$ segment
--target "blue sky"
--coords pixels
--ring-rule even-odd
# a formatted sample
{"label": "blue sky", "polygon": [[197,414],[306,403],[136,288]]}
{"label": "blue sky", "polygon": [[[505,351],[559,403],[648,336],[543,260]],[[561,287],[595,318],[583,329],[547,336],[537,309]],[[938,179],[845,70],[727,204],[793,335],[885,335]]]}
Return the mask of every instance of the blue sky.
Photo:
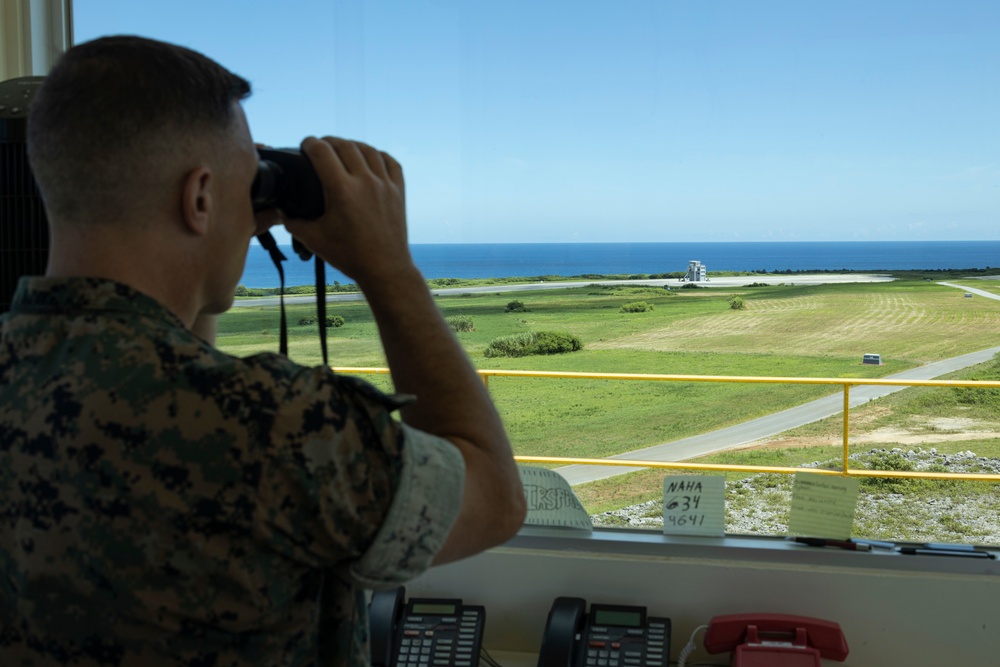
{"label": "blue sky", "polygon": [[412,243],[677,241],[1000,240],[1000,3],[993,1],[710,1],[415,0],[176,0],[154,3],[129,0],[75,0],[75,38],[78,42],[105,34],[130,33],[165,39],[200,50],[253,82],[254,94],[245,106],[255,140],[276,146],[296,145],[306,134],[333,134],[363,140],[391,153],[404,165]]}

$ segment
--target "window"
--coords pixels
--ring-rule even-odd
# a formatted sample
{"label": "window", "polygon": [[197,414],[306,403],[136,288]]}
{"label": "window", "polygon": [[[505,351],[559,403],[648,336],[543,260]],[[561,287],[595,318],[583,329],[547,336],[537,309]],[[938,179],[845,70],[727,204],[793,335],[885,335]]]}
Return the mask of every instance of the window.
{"label": "window", "polygon": [[[252,80],[256,93],[245,105],[255,139],[276,146],[295,146],[304,135],[332,133],[364,140],[393,154],[406,168],[411,242],[425,272],[445,289],[452,278],[580,276],[573,291],[505,293],[496,282],[483,294],[441,298],[442,310],[473,328],[460,334],[482,369],[871,379],[995,346],[1000,315],[998,254],[999,100],[995,82],[1000,57],[997,8],[985,3],[920,4],[872,3],[849,10],[838,5],[554,2],[302,2],[276,13],[272,6],[182,1],[153,4],[76,0],[76,40],[131,31],[192,46]],[[703,434],[821,398],[840,389],[824,385],[683,383],[497,377],[489,380],[521,454],[604,457]],[[1000,472],[997,390],[916,388],[853,407],[849,435],[858,467]],[[1000,544],[1000,519],[995,482],[866,479],[855,534],[866,537]],[[791,426],[766,438],[697,459],[738,464],[838,466],[842,419],[835,415]],[[729,532],[782,534],[791,478],[757,473],[729,477]],[[633,525],[651,525],[663,470],[612,477],[577,488],[595,514],[632,506]],[[331,354],[338,367],[382,364],[364,307],[347,301],[335,310],[345,321],[331,336]],[[512,358],[485,353],[495,338],[565,333],[555,347],[582,343],[583,350]],[[275,349],[274,338],[234,335],[275,328],[277,317],[236,309],[228,325],[232,350]],[[810,271],[895,274],[894,282],[808,284]],[[305,362],[319,359],[312,327],[293,325],[293,356]],[[244,289],[276,286],[274,270],[252,252]],[[979,364],[954,372],[957,378],[1000,379],[1000,362],[988,355]],[[593,274],[646,277],[655,284],[597,285]],[[289,265],[289,284],[311,284],[311,269]],[[332,274],[333,289],[349,292],[348,278]],[[609,525],[627,523],[619,512],[599,519]]]}

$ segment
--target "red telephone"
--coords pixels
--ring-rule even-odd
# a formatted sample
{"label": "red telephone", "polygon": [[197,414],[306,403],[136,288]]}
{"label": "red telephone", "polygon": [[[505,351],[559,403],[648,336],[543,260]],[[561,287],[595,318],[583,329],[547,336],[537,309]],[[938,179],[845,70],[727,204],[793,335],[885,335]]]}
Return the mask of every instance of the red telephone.
{"label": "red telephone", "polygon": [[781,614],[739,614],[713,617],[704,639],[705,648],[710,653],[734,650],[731,667],[821,667],[821,657],[843,662],[848,654],[848,646],[839,624],[821,619]]}

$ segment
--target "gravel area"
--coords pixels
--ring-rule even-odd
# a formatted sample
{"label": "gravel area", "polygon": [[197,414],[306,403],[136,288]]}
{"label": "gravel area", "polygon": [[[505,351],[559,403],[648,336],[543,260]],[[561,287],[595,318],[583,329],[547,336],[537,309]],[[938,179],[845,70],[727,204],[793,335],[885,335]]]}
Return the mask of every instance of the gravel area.
{"label": "gravel area", "polygon": [[[855,520],[855,534],[860,537],[883,537],[896,540],[970,542],[981,544],[1000,545],[1000,506],[994,493],[952,498],[943,489],[938,493],[923,492],[923,497],[915,498],[893,490],[891,480],[885,489],[861,490]],[[781,535],[787,533],[787,516],[791,498],[793,475],[762,473],[740,481],[727,483],[727,505],[726,532],[730,534]],[[850,459],[862,466],[878,456],[905,460],[913,470],[1000,474],[1000,459],[980,457],[971,451],[940,455],[936,449],[904,449],[878,450],[852,455]],[[662,499],[592,516],[594,526],[623,526],[662,529]],[[802,467],[839,467],[839,461],[825,462],[816,461]]]}

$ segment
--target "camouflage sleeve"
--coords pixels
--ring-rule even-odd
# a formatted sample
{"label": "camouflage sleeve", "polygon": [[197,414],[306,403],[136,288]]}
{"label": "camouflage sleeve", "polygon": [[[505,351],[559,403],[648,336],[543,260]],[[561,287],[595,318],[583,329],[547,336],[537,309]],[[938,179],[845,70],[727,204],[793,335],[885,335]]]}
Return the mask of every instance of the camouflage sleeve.
{"label": "camouflage sleeve", "polygon": [[391,416],[401,403],[360,379],[336,375],[320,366],[297,374],[275,408],[266,438],[270,442],[257,497],[258,535],[274,550],[308,567],[353,566],[359,580],[394,580],[408,571],[419,572],[442,544],[460,505],[464,466],[459,451],[445,440],[411,429]]}
{"label": "camouflage sleeve", "polygon": [[456,519],[461,506],[465,471],[463,457],[456,447],[446,440],[402,425],[406,436],[403,451],[403,471],[391,507],[373,543],[366,552],[351,568],[351,575],[356,584],[365,588],[378,588],[401,583],[415,577],[429,567],[434,556],[443,545]]}

